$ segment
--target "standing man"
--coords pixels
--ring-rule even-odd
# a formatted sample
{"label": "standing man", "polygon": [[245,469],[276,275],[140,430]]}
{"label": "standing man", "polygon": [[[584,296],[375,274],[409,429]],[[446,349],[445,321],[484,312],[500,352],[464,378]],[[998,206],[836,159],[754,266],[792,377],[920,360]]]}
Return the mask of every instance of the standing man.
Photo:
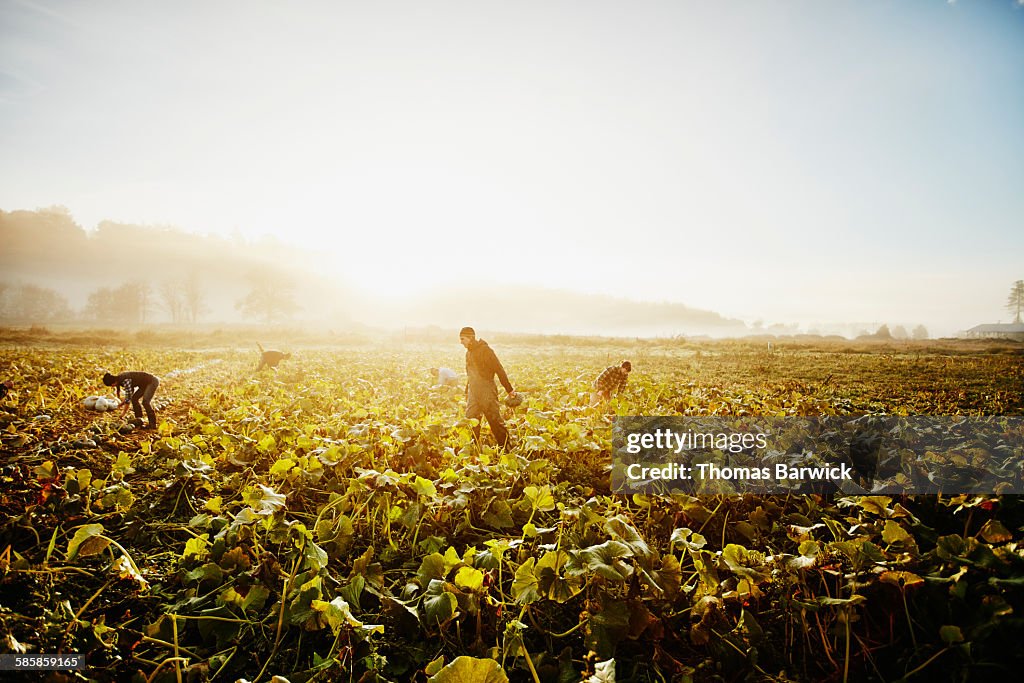
{"label": "standing man", "polygon": [[[485,341],[476,339],[475,330],[471,327],[464,327],[460,332],[460,343],[466,348],[467,396],[466,417],[479,419],[485,416],[500,449],[506,449],[509,444],[509,436],[501,415],[497,390],[494,380],[495,374],[511,398],[515,397],[516,393],[495,353]],[[474,428],[476,440],[480,443],[480,425]]]}
{"label": "standing man", "polygon": [[594,390],[590,406],[595,407],[601,402],[610,400],[611,395],[624,389],[626,385],[631,368],[631,361],[625,360],[618,366],[608,366],[593,383]]}

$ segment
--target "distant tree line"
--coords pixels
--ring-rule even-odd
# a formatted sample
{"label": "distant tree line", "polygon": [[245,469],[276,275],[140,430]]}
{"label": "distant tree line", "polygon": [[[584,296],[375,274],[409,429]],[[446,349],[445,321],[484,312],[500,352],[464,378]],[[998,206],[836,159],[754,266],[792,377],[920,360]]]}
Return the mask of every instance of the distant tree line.
{"label": "distant tree line", "polygon": [[918,325],[909,333],[903,325],[896,325],[891,328],[886,324],[882,324],[874,333],[858,335],[857,339],[866,340],[926,340],[930,337],[927,328],[923,325]]}
{"label": "distant tree line", "polygon": [[173,323],[197,323],[201,315],[209,311],[197,273],[193,272],[188,277],[181,280],[169,280],[162,283],[160,287],[160,303],[162,307],[170,316]]}
{"label": "distant tree line", "polygon": [[[105,221],[89,233],[77,224],[66,208],[58,206],[31,211],[0,212],[0,325],[69,322],[135,325],[165,322],[190,325],[214,319],[231,319],[232,305],[243,317],[268,323],[287,320],[299,310],[296,284],[309,291],[312,280],[289,265],[301,261],[290,247],[273,241],[248,242],[188,233],[173,228],[122,224]],[[111,281],[111,264],[124,279]]]}
{"label": "distant tree line", "polygon": [[44,323],[70,320],[74,314],[66,298],[54,289],[29,284],[15,284],[0,282],[0,319],[19,322]]}
{"label": "distant tree line", "polygon": [[158,311],[166,311],[173,323],[196,323],[205,310],[204,295],[195,283],[168,281],[161,285],[159,298],[155,296],[152,287],[145,282],[133,280],[116,287],[100,287],[90,292],[84,307],[76,312],[70,305],[66,296],[55,289],[31,284],[16,284],[0,282],[0,321],[8,323],[49,323],[86,321],[108,324],[143,324],[152,321]]}
{"label": "distant tree line", "polygon": [[[138,325],[155,322],[154,317],[163,312],[173,324],[196,324],[210,310],[206,302],[206,295],[196,273],[184,279],[163,281],[155,292],[152,286],[142,280],[132,280],[115,287],[100,287],[90,292],[84,307],[80,312],[74,311],[65,296],[55,289],[31,284],[16,284],[0,282],[0,323],[19,324],[71,322],[90,322],[121,325]],[[244,316],[269,324],[290,318],[301,308],[296,302],[292,283],[286,276],[256,269],[249,274],[250,291],[235,304]]]}

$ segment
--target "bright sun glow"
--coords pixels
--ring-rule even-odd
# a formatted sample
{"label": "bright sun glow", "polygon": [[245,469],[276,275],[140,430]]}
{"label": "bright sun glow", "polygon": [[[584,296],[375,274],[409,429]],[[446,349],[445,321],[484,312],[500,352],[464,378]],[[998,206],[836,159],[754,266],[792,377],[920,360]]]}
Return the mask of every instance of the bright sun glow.
{"label": "bright sun glow", "polygon": [[[399,13],[368,3],[331,5],[308,15],[274,3],[246,13],[229,6],[153,7],[145,16],[109,5],[49,5],[40,1],[0,5],[0,209],[65,205],[86,228],[107,219],[255,239],[264,234],[312,250],[307,267],[368,293],[393,299],[456,282],[473,290],[496,282],[680,303],[739,318],[799,322],[900,319],[950,331],[998,316],[1005,286],[1021,277],[1024,131],[1021,127],[1024,13],[980,3],[930,3],[866,8],[826,3],[758,4],[729,11],[717,4],[653,3],[641,10],[623,5],[586,13],[573,6],[425,8],[410,4]],[[188,44],[170,59],[165,46]],[[232,26],[230,49],[225,48],[224,26]],[[909,35],[898,26],[928,27]]]}

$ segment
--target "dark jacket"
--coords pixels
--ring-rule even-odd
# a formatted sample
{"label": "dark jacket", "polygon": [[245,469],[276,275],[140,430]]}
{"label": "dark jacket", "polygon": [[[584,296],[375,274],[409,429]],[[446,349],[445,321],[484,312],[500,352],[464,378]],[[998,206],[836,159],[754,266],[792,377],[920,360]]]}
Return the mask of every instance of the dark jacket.
{"label": "dark jacket", "polygon": [[476,340],[466,351],[466,369],[469,386],[479,386],[484,383],[493,387],[493,380],[495,375],[509,394],[514,390],[503,367],[491,347],[484,340]]}
{"label": "dark jacket", "polygon": [[159,381],[157,377],[148,373],[136,371],[130,371],[119,374],[115,378],[115,389],[119,396],[122,388],[125,390],[126,399],[131,397],[135,390],[147,388],[152,385],[158,385]]}

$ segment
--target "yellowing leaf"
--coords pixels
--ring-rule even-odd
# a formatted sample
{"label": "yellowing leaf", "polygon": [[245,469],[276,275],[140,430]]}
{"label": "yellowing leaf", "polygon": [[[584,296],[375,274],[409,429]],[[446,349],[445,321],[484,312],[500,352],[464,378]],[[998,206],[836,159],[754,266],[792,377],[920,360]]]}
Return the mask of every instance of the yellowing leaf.
{"label": "yellowing leaf", "polygon": [[995,519],[989,519],[981,529],[980,534],[986,542],[993,544],[1007,543],[1013,539],[1013,535],[1002,523]]}
{"label": "yellowing leaf", "polygon": [[432,498],[437,496],[437,492],[433,483],[429,480],[421,476],[417,476],[413,484],[414,489],[419,495]]}
{"label": "yellowing leaf", "polygon": [[206,550],[209,544],[206,538],[201,536],[197,536],[189,539],[186,543],[182,555],[183,559],[188,559],[191,557],[200,557],[205,556]]}
{"label": "yellowing leaf", "polygon": [[53,479],[56,477],[57,467],[53,461],[45,461],[44,463],[36,467],[33,471],[39,481],[44,481]]}
{"label": "yellowing leaf", "polygon": [[536,563],[536,559],[531,557],[519,567],[515,573],[515,577],[512,586],[512,596],[521,604],[528,604],[539,600],[541,597],[539,590],[539,581],[534,572],[534,568]]}
{"label": "yellowing leaf", "polygon": [[913,544],[913,538],[910,533],[905,530],[899,523],[893,520],[887,520],[882,533],[882,541],[887,544],[900,543],[908,543]]}
{"label": "yellowing leaf", "polygon": [[524,494],[531,503],[534,508],[539,511],[549,511],[555,509],[555,503],[554,498],[551,492],[550,486],[545,485],[541,487],[530,486],[524,487]]}
{"label": "yellowing leaf", "polygon": [[444,666],[445,657],[441,655],[431,662],[425,667],[424,672],[427,676],[432,676],[438,673]]}
{"label": "yellowing leaf", "polygon": [[119,454],[117,458],[111,467],[112,473],[116,473],[122,477],[135,472],[131,459],[127,453],[122,451]]}
{"label": "yellowing leaf", "polygon": [[894,511],[888,508],[889,504],[892,502],[892,498],[885,496],[862,496],[857,500],[857,504],[866,512],[884,517],[891,517]]}
{"label": "yellowing leaf", "polygon": [[496,660],[489,659],[479,659],[467,656],[460,656],[429,679],[427,683],[507,683],[509,679]]}
{"label": "yellowing leaf", "polygon": [[924,584],[924,579],[914,573],[903,571],[885,571],[880,574],[879,580],[884,582],[893,584],[902,587],[910,587]]}
{"label": "yellowing leaf", "polygon": [[70,561],[79,555],[86,556],[97,554],[103,551],[109,544],[108,540],[99,536],[105,532],[103,526],[98,523],[83,526],[78,529],[69,544],[67,551],[67,560]]}
{"label": "yellowing leaf", "polygon": [[262,494],[258,500],[258,510],[261,512],[272,512],[285,506],[286,500],[286,496],[278,493],[273,489],[262,484],[258,484],[258,488]]}
{"label": "yellowing leaf", "polygon": [[478,591],[482,588],[484,576],[482,572],[472,567],[464,566],[458,570],[455,576],[454,583],[459,587],[471,591]]}
{"label": "yellowing leaf", "polygon": [[296,466],[296,462],[293,458],[279,458],[270,468],[269,473],[272,476],[286,476],[292,468]]}
{"label": "yellowing leaf", "polygon": [[362,627],[362,622],[352,615],[351,610],[347,602],[339,596],[328,603],[324,601],[315,599],[311,601],[311,608],[322,615],[322,617],[336,636],[345,625],[355,628]]}

